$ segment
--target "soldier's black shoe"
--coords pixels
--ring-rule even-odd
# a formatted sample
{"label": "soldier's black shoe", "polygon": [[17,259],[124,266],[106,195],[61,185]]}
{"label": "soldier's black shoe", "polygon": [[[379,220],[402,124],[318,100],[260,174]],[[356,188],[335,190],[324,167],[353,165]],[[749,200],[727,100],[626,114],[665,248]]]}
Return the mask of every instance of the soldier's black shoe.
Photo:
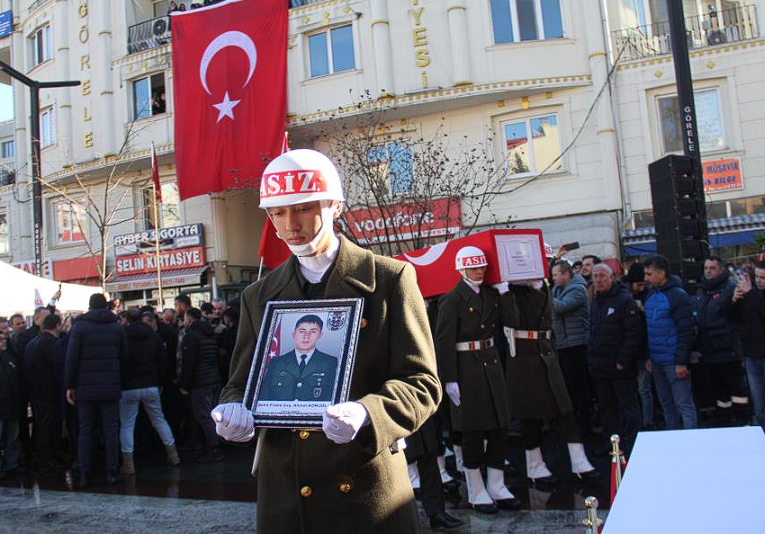
{"label": "soldier's black shoe", "polygon": [[444,491],[449,492],[451,492],[459,489],[460,484],[456,479],[455,481],[454,479],[449,481],[441,484]]}
{"label": "soldier's black shoe", "polygon": [[553,488],[558,486],[559,482],[558,478],[551,474],[550,476],[532,479],[533,485],[538,488],[543,489],[548,488]]}
{"label": "soldier's black shoe", "polygon": [[489,515],[498,513],[498,507],[494,504],[474,504],[472,506],[475,511],[482,514],[489,514]]}
{"label": "soldier's black shoe", "polygon": [[442,511],[430,517],[430,527],[432,530],[449,529],[455,528],[459,526],[463,525],[463,522],[455,517],[450,515],[444,511]]}
{"label": "soldier's black shoe", "polygon": [[511,498],[495,500],[495,503],[498,508],[504,510],[519,510],[522,506],[522,501],[516,497]]}
{"label": "soldier's black shoe", "polygon": [[196,461],[199,463],[210,463],[222,461],[226,458],[223,453],[222,453],[216,448],[208,451],[199,456]]}
{"label": "soldier's black shoe", "polygon": [[589,471],[581,473],[574,473],[580,480],[586,483],[595,483],[600,482],[601,478],[600,473],[594,469]]}

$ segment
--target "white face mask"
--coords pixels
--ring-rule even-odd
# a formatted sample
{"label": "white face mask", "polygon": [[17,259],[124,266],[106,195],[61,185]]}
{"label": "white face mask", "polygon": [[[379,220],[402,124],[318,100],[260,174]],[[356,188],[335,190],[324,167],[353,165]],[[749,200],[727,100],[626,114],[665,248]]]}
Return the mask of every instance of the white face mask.
{"label": "white face mask", "polygon": [[[334,233],[334,209],[331,201],[321,201],[321,217],[322,223],[320,228],[312,239],[307,243],[299,245],[294,245],[284,242],[293,254],[298,257],[312,256],[317,252],[319,244],[327,231]],[[277,236],[283,239],[281,235],[277,232]]]}

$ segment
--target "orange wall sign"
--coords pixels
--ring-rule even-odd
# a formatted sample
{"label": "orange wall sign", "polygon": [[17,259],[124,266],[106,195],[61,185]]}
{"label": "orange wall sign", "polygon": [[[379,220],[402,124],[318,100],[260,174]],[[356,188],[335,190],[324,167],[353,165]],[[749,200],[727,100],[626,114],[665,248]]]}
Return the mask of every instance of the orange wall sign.
{"label": "orange wall sign", "polygon": [[739,190],[744,188],[739,158],[724,159],[704,162],[702,163],[704,187],[705,192],[713,192],[727,190]]}

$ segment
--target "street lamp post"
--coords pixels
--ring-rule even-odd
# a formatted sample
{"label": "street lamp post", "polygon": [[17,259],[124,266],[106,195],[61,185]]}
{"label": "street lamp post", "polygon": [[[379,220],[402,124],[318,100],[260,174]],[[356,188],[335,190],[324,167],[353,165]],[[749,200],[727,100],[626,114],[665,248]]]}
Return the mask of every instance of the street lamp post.
{"label": "street lamp post", "polygon": [[41,156],[39,114],[39,90],[46,88],[70,87],[79,86],[81,82],[76,80],[64,81],[42,82],[33,80],[0,60],[0,69],[13,78],[30,88],[31,122],[30,128],[31,136],[32,162],[33,194],[34,233],[34,251],[37,276],[43,276],[42,261],[42,233],[43,229],[42,216],[42,203],[41,170],[40,162]]}

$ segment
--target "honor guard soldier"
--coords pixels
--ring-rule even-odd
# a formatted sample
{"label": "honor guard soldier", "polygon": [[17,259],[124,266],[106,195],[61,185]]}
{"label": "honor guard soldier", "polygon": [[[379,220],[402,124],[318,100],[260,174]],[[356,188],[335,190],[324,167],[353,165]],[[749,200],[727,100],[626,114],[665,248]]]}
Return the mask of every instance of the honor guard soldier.
{"label": "honor guard soldier", "polygon": [[412,266],[360,248],[334,233],[333,222],[340,215],[344,198],[338,173],[330,159],[316,151],[301,149],[289,151],[274,159],[265,169],[260,192],[260,207],[265,209],[280,238],[286,242],[293,255],[264,279],[247,287],[242,294],[240,324],[229,379],[212,414],[219,434],[229,441],[248,441],[254,437],[253,418],[242,402],[266,302],[274,300],[301,300],[317,298],[363,298],[365,303],[348,402],[327,407],[323,415],[323,432],[269,428],[259,442],[261,458],[258,474],[257,532],[301,533],[330,531],[336,534],[360,532],[401,534],[420,532],[419,516],[407,472],[405,454],[397,452],[396,444],[414,431],[435,412],[441,396],[428,320]]}
{"label": "honor guard soldier", "polygon": [[[482,513],[497,513],[497,507],[505,509],[518,509],[522,503],[506,488],[504,480],[504,464],[506,448],[506,428],[510,420],[503,371],[498,352],[494,345],[494,335],[497,329],[514,324],[516,312],[511,298],[502,298],[496,289],[482,285],[488,263],[482,250],[471,245],[458,250],[455,260],[455,267],[463,277],[451,292],[443,296],[440,302],[436,338],[436,345],[441,378],[451,402],[452,428],[462,435],[462,451],[469,502],[476,511]],[[485,486],[480,467],[486,464],[487,482]]]}
{"label": "honor guard soldier", "polygon": [[526,457],[527,477],[540,486],[554,486],[558,482],[546,466],[540,449],[543,419],[557,419],[558,434],[568,445],[572,471],[578,478],[588,481],[599,480],[599,475],[586,457],[574,416],[572,406],[552,340],[552,297],[548,286],[542,281],[509,285],[509,293],[514,296],[518,312],[516,326],[510,334],[511,355],[506,364],[507,387],[511,417],[521,420],[521,432]]}

